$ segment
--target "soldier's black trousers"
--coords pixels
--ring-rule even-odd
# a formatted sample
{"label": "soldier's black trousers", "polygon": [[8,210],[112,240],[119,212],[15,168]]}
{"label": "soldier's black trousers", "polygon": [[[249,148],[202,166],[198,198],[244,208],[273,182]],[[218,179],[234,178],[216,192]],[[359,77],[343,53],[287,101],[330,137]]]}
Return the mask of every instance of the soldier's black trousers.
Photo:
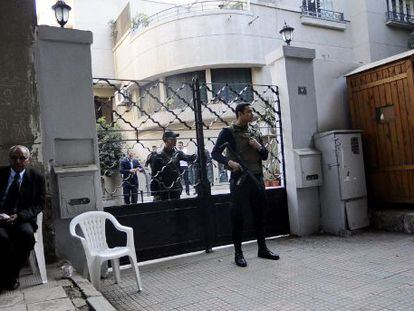
{"label": "soldier's black trousers", "polygon": [[259,188],[249,176],[239,185],[237,185],[237,178],[231,178],[230,183],[230,188],[232,200],[231,216],[232,224],[232,237],[236,250],[241,249],[241,245],[243,238],[242,234],[243,234],[244,213],[250,209],[253,215],[255,234],[260,247],[264,243],[265,239],[264,228],[264,213],[267,203],[265,189],[262,176],[256,175],[257,179],[262,183],[262,187]]}

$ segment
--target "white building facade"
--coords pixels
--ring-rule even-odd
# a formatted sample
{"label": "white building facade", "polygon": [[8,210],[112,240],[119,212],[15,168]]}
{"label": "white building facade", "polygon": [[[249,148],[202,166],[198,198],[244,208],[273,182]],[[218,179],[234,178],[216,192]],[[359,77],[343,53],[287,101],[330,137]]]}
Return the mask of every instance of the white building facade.
{"label": "white building facade", "polygon": [[[343,75],[361,64],[370,62],[408,50],[408,41],[414,25],[413,0],[302,0],[198,1],[180,5],[142,0],[72,0],[67,2],[72,6],[70,27],[92,31],[94,35],[92,50],[92,64],[94,77],[140,80],[152,80],[187,81],[196,71],[206,83],[223,81],[246,82],[258,84],[272,84],[269,70],[265,60],[267,55],[284,43],[279,33],[285,22],[295,28],[292,45],[316,49],[315,70],[316,92],[318,107],[318,127],[320,131],[349,127],[348,116]],[[39,23],[51,23],[45,16],[40,15]],[[164,94],[166,90],[160,90],[160,97]]]}

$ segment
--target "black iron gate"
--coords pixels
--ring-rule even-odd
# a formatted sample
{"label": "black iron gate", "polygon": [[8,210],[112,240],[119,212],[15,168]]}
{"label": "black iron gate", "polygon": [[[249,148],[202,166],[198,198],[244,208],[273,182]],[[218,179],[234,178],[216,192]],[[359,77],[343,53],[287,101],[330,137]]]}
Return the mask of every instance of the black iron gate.
{"label": "black iron gate", "polygon": [[[266,212],[266,232],[267,236],[289,233],[289,226],[284,177],[283,142],[279,96],[277,86],[229,83],[209,84],[195,78],[191,81],[179,84],[169,81],[146,81],[94,79],[95,95],[95,104],[105,207],[105,211],[112,213],[122,224],[133,227],[138,260],[144,260],[201,250],[209,251],[212,247],[231,243],[230,206],[230,197],[228,183],[228,175],[224,168],[211,160],[209,153],[221,128],[230,124],[235,118],[234,111],[235,105],[241,102],[247,102],[251,104],[256,115],[255,125],[262,133],[270,153],[269,160],[264,163],[264,171],[268,201],[268,208]],[[197,161],[188,165],[191,194],[182,193],[181,199],[153,202],[149,185],[153,178],[148,167],[139,174],[140,184],[137,203],[127,205],[122,202],[122,184],[128,181],[119,178],[119,162],[127,150],[134,150],[143,164],[150,155],[152,147],[162,148],[162,133],[168,129],[181,134],[178,140],[182,141],[187,153],[197,153]],[[253,223],[250,211],[245,211],[244,240],[254,238]],[[110,244],[119,242],[124,239],[108,228]],[[186,188],[184,173],[180,171],[179,177],[184,189]]]}

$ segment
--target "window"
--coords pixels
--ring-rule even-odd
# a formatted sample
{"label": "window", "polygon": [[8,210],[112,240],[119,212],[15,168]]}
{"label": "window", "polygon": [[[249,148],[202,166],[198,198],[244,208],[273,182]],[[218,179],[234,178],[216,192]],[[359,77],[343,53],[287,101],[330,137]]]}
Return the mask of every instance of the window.
{"label": "window", "polygon": [[402,23],[409,24],[413,24],[414,22],[413,9],[414,5],[414,1],[412,0],[388,0],[387,7],[388,5],[388,23],[386,23],[390,25],[394,24],[392,22]]}
{"label": "window", "polygon": [[155,113],[161,109],[161,106],[157,100],[158,99],[159,101],[160,95],[159,87],[159,83],[160,82],[156,81],[155,82],[151,82],[145,85],[140,87],[139,97],[140,99],[140,105],[142,110],[149,114]]}
{"label": "window", "polygon": [[110,123],[113,122],[112,107],[112,101],[108,98],[94,96],[95,112],[96,119],[103,117],[105,118],[106,123]]}
{"label": "window", "polygon": [[337,12],[334,11],[333,0],[302,0],[302,15],[322,19],[336,21],[344,21],[343,13]]}
{"label": "window", "polygon": [[165,82],[166,82],[167,96],[166,106],[170,109],[175,109],[179,108],[183,109],[190,105],[193,106],[193,97],[191,85],[193,77],[197,76],[199,80],[201,87],[201,100],[206,103],[207,97],[206,90],[202,87],[205,83],[205,71],[197,71],[195,72],[189,72],[166,77]]}
{"label": "window", "polygon": [[303,6],[307,7],[309,11],[316,11],[321,9],[333,11],[333,0],[303,0]]}
{"label": "window", "polygon": [[211,69],[212,83],[213,97],[220,101],[231,102],[231,101],[240,102],[249,102],[253,101],[253,96],[252,89],[250,85],[252,84],[251,72],[250,68],[225,68],[221,69]]}

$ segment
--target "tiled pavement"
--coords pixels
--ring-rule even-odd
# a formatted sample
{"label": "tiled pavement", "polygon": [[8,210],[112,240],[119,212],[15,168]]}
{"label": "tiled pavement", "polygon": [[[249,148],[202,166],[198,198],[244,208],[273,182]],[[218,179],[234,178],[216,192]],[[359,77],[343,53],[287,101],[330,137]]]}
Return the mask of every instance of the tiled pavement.
{"label": "tiled pavement", "polygon": [[218,249],[210,254],[197,254],[193,256],[140,266],[144,289],[141,293],[136,293],[136,284],[130,269],[123,271],[120,284],[113,284],[112,278],[105,279],[103,287],[103,295],[119,310],[304,310],[414,310],[414,235],[378,232],[364,232],[345,238],[329,236],[317,236],[302,238],[280,238],[267,242],[270,248],[280,253],[282,260],[274,262],[256,257],[257,248],[255,242],[244,246],[245,256],[248,262],[248,268],[237,268],[233,263],[233,248]]}

